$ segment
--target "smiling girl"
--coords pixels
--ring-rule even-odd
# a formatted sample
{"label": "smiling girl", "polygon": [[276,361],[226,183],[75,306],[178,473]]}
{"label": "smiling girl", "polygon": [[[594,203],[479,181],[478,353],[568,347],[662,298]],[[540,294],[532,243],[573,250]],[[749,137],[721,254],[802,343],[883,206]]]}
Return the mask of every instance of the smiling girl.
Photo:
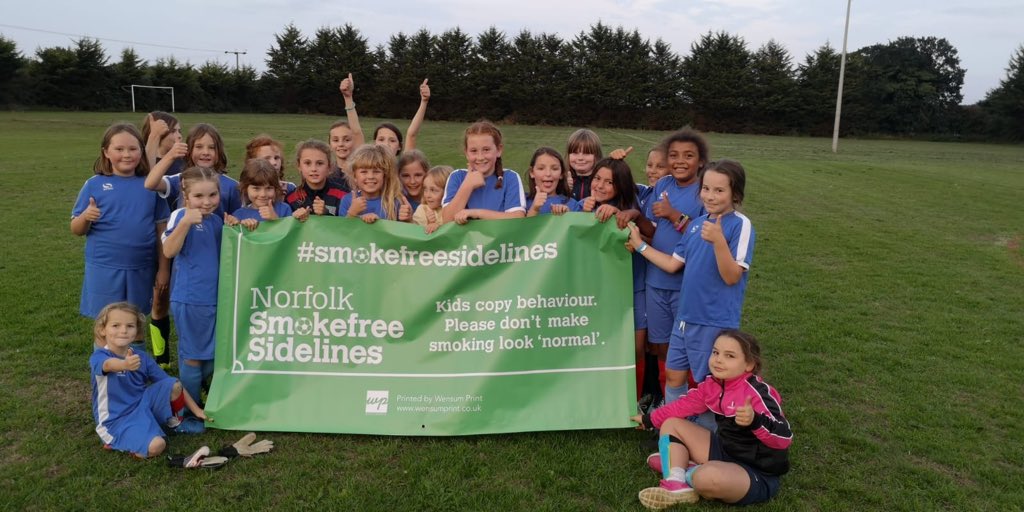
{"label": "smiling girl", "polygon": [[[99,155],[93,167],[94,175],[85,182],[73,207],[70,229],[73,234],[85,237],[85,271],[80,300],[80,314],[93,318],[107,304],[126,300],[147,314],[150,309],[158,267],[155,248],[159,248],[159,236],[169,215],[168,204],[155,193],[145,188],[145,176],[149,168],[143,149],[143,138],[135,127],[127,123],[119,123],[108,128],[102,139]],[[161,281],[166,289],[167,277]]]}
{"label": "smiling girl", "polygon": [[570,211],[578,212],[582,210],[582,205],[569,196],[568,171],[560,154],[555,150],[549,147],[541,147],[535,151],[531,159],[529,170],[529,192],[527,202],[527,216],[531,217],[541,214],[551,214],[560,215]]}
{"label": "smiling girl", "polygon": [[708,164],[699,180],[700,196],[707,213],[693,220],[670,255],[644,243],[636,227],[631,227],[630,246],[666,273],[681,273],[683,286],[679,292],[679,307],[674,320],[666,364],[669,382],[665,403],[671,403],[669,392],[682,395],[689,372],[698,383],[708,374],[707,360],[717,333],[723,329],[739,328],[748,272],[754,249],[755,233],[750,220],[735,208],[743,202],[745,185],[745,170],[737,161],[725,159]]}
{"label": "smiling girl", "polygon": [[334,185],[328,180],[330,161],[330,149],[324,142],[310,139],[298,144],[296,150],[296,158],[301,178],[301,184],[297,189],[287,196],[285,200],[292,209],[294,217],[301,221],[306,219],[310,214],[335,216],[338,206],[347,193]]}
{"label": "smiling girl", "polygon": [[[222,137],[213,125],[200,122],[190,130],[187,137],[187,151],[185,155],[186,167],[202,167],[212,169],[217,172],[220,189],[224,191],[220,198],[220,203],[214,211],[219,215],[234,211],[241,207],[241,199],[237,182],[225,174],[227,167],[227,158]],[[146,188],[156,191],[171,204],[183,205],[181,194],[181,175],[165,176],[169,168],[161,165],[166,158],[161,160],[146,177]]]}
{"label": "smiling girl", "polygon": [[[651,509],[662,509],[681,503],[694,503],[701,497],[719,500],[729,504],[746,505],[768,501],[778,493],[781,475],[789,471],[788,449],[792,442],[792,430],[781,408],[781,398],[778,392],[761,378],[761,349],[753,335],[736,330],[723,330],[717,334],[708,363],[712,373],[684,397],[649,414],[634,416],[630,419],[639,424],[638,428],[660,428],[661,435],[669,439],[667,454],[658,453],[648,456],[648,465],[664,477],[659,486],[645,489],[639,492],[640,503]],[[684,418],[707,411],[713,412],[718,429],[714,433]],[[666,454],[669,460],[663,465],[662,459]]]}
{"label": "smiling girl", "polygon": [[412,207],[401,191],[395,169],[395,160],[388,149],[379,145],[363,145],[351,157],[352,174],[356,191],[346,196],[341,202],[338,209],[338,216],[358,217],[370,225],[379,219],[409,222],[412,218]]}
{"label": "smiling girl", "polygon": [[443,209],[442,204],[444,193],[444,188],[448,178],[454,170],[449,166],[435,166],[428,172],[423,184],[423,202],[414,210],[413,223],[424,227],[427,234],[433,233],[443,224]]}
{"label": "smiling girl", "polygon": [[516,171],[503,168],[501,159],[503,148],[501,131],[489,121],[480,121],[467,128],[464,137],[464,151],[467,161],[467,169],[460,169],[453,172],[447,181],[443,206],[444,222],[453,221],[463,225],[471,219],[492,219],[521,218],[525,216],[525,200],[522,184]]}
{"label": "smiling girl", "polygon": [[292,212],[290,207],[282,201],[283,194],[277,171],[268,160],[256,158],[247,160],[240,176],[240,187],[242,199],[245,205],[231,214],[244,225],[253,230],[259,222],[267,221],[290,216]]}
{"label": "smiling girl", "polygon": [[176,259],[172,276],[171,311],[179,335],[178,350],[179,374],[182,384],[191,396],[198,402],[202,383],[212,377],[215,342],[216,311],[221,240],[224,221],[217,210],[221,203],[218,174],[210,168],[192,167],[181,173],[181,186],[185,206],[173,212],[162,237],[164,256]]}

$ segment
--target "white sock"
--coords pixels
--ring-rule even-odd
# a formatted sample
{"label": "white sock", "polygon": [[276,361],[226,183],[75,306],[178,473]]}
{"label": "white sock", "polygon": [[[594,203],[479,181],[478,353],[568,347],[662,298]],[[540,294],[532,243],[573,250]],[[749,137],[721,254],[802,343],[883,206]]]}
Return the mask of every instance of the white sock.
{"label": "white sock", "polygon": [[671,467],[669,476],[667,480],[674,480],[678,481],[685,482],[685,477],[686,469],[682,467]]}

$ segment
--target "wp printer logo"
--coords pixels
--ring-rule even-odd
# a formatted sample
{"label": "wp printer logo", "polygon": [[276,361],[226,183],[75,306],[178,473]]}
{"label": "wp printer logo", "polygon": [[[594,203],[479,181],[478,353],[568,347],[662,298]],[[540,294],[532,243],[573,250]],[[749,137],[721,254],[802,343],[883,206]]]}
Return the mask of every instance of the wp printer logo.
{"label": "wp printer logo", "polygon": [[368,414],[387,414],[388,410],[389,395],[389,391],[385,390],[367,390],[366,396],[365,413]]}

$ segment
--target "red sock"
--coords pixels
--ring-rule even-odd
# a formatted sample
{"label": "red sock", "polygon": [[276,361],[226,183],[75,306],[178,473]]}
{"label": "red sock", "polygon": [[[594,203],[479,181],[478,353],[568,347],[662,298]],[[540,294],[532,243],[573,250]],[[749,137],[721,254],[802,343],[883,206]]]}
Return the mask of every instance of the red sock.
{"label": "red sock", "polygon": [[666,387],[666,380],[667,378],[665,364],[666,366],[666,360],[658,358],[658,366],[659,374],[658,378],[660,387],[663,393]]}
{"label": "red sock", "polygon": [[698,383],[694,380],[693,373],[689,371],[688,376],[688,388],[690,389],[694,389],[697,387]]}
{"label": "red sock", "polygon": [[643,389],[644,376],[645,368],[645,357],[641,357],[640,359],[636,361],[636,388],[637,400],[641,397]]}
{"label": "red sock", "polygon": [[171,400],[172,414],[180,419],[183,417],[183,411],[186,406],[184,390],[176,399]]}

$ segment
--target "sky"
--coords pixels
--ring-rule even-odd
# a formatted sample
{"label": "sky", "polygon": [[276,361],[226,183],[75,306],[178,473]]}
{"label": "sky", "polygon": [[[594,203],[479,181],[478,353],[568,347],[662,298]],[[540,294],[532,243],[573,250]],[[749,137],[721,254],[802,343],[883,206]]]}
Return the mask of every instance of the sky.
{"label": "sky", "polygon": [[[557,34],[566,41],[598,22],[640,32],[645,38],[665,40],[681,56],[687,55],[693,42],[708,31],[724,31],[743,37],[751,52],[773,38],[789,50],[795,65],[827,41],[838,50],[842,47],[847,2],[842,0],[520,0],[513,2],[470,0],[401,0],[352,2],[345,0],[220,0],[213,2],[178,0],[171,2],[75,1],[23,2],[0,0],[0,34],[15,41],[23,56],[33,56],[38,48],[72,45],[77,35],[99,38],[112,62],[119,60],[122,47],[131,46],[147,61],[172,56],[199,66],[209,60],[235,65],[236,56],[224,51],[245,51],[239,62],[264,70],[267,51],[289,22],[311,37],[319,27],[352,23],[373,46],[386,43],[389,37],[400,32],[411,34],[424,27],[435,35],[457,26],[474,37],[494,25],[511,39],[522,30]],[[1019,0],[887,0],[852,0],[848,49],[852,51],[903,36],[946,38],[957,50],[966,74],[962,91],[965,104],[977,103],[1004,78],[1012,54],[1024,41],[1024,3]]]}

